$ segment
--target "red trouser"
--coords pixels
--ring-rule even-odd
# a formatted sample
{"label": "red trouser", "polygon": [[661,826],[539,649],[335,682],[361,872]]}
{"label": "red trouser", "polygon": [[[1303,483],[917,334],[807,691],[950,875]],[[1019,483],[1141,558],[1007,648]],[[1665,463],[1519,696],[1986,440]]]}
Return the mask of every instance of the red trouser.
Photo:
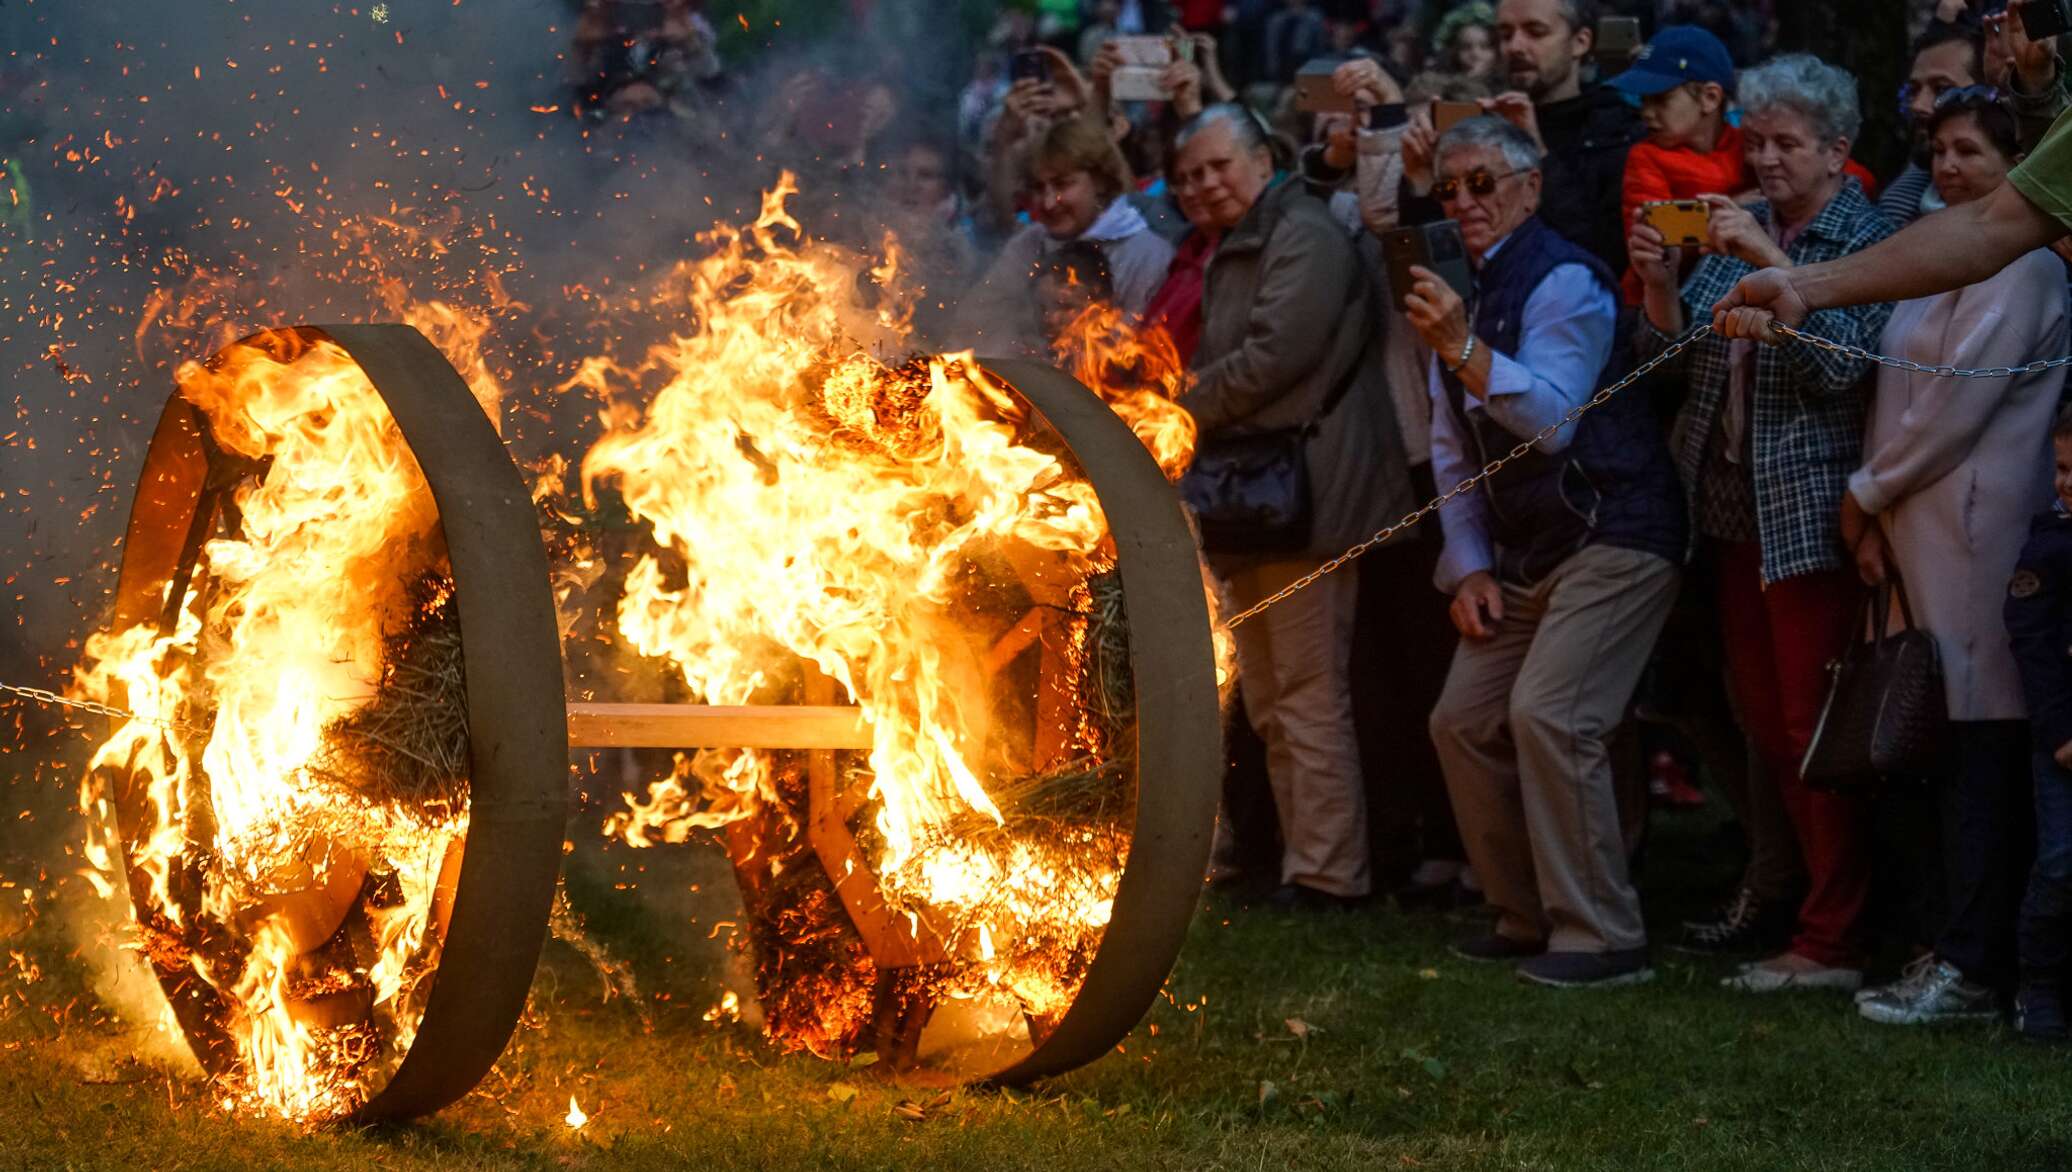
{"label": "red trouser", "polygon": [[1809,789],[1800,778],[1799,767],[1819,717],[1830,681],[1827,664],[1841,652],[1861,612],[1862,588],[1854,574],[1844,570],[1817,572],[1762,586],[1760,547],[1754,543],[1715,543],[1719,605],[1730,682],[1743,724],[1766,767],[1767,779],[1751,779],[1751,784],[1777,784],[1799,841],[1810,883],[1791,950],[1827,966],[1860,967],[1863,959],[1859,929],[1870,886],[1867,807],[1862,799]]}

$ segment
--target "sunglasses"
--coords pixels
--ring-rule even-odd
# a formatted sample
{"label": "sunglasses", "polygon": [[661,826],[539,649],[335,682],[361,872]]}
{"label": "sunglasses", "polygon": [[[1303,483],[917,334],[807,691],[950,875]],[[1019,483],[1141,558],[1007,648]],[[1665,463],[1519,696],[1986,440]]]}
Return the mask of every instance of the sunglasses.
{"label": "sunglasses", "polygon": [[[1984,84],[1976,84],[1946,88],[1935,94],[1933,104],[1937,109],[1949,102],[1959,102],[1983,106],[1997,102],[2005,95],[1995,86]],[[1914,97],[1922,87],[1910,81],[1899,86],[1898,108],[1903,122],[1912,119],[1911,105]]]}
{"label": "sunglasses", "polygon": [[1998,102],[2002,97],[2002,91],[1995,86],[1981,84],[1950,88],[1937,95],[1934,105],[1938,109],[1955,104],[1984,106]]}
{"label": "sunglasses", "polygon": [[1455,198],[1464,185],[1473,197],[1486,197],[1495,191],[1500,181],[1522,173],[1516,169],[1496,174],[1479,168],[1462,177],[1441,180],[1433,186],[1431,193],[1434,198],[1443,203]]}

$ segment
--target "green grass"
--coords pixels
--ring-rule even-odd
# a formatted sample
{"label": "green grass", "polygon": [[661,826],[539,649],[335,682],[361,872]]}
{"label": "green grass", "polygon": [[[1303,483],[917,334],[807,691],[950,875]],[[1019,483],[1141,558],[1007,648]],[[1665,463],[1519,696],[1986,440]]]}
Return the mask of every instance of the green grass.
{"label": "green grass", "polygon": [[[592,932],[637,973],[648,1022],[623,997],[604,1002],[598,977],[566,944],[550,943],[524,1027],[484,1086],[453,1109],[409,1127],[367,1132],[309,1131],[215,1111],[206,1088],[126,1059],[134,1035],[94,998],[49,915],[0,917],[0,963],[13,950],[42,969],[41,980],[22,982],[19,964],[0,976],[0,1167],[591,1168],[1346,1168],[2054,1168],[2072,1164],[2072,1055],[2023,1047],[2004,1026],[1934,1032],[1871,1026],[1835,994],[1746,999],[1716,988],[1726,965],[1662,953],[1656,984],[1617,992],[1557,992],[1518,986],[1505,971],[1454,960],[1443,944],[1468,923],[1384,912],[1288,918],[1208,901],[1163,999],[1118,1054],[1024,1093],[957,1091],[933,1108],[934,1091],[883,1084],[874,1071],[773,1053],[747,1026],[707,1024],[722,959],[707,940],[724,911],[725,876],[710,851],[579,851],[569,887]],[[1689,819],[1667,823],[1651,854],[1650,911],[1667,921],[1720,875],[1692,864],[1705,824]],[[574,1134],[560,1122],[573,1094],[593,1120]],[[894,1110],[905,1101],[925,1108],[918,1122]]]}

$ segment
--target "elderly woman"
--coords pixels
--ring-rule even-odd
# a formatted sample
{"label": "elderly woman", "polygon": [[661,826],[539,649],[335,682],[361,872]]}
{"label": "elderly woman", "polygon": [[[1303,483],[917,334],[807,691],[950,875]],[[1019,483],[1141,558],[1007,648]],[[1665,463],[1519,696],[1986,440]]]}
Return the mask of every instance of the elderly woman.
{"label": "elderly woman", "polygon": [[[1859,987],[1863,957],[1859,928],[1870,881],[1861,799],[1805,787],[1798,771],[1826,695],[1826,664],[1843,649],[1862,597],[1837,521],[1846,480],[1859,461],[1866,411],[1866,362],[1807,345],[1770,348],[1713,336],[1688,348],[1676,359],[1689,387],[1677,425],[1678,461],[1715,581],[1731,689],[1761,765],[1749,786],[1776,785],[1810,880],[1789,950],[1749,966],[1725,984],[1745,991]],[[1710,249],[1678,295],[1678,253],[1636,215],[1628,251],[1646,291],[1641,351],[1658,352],[1705,314],[1740,278],[1759,267],[1805,265],[1857,252],[1892,231],[1844,168],[1861,121],[1854,77],[1806,54],[1782,56],[1740,75],[1744,146],[1763,198],[1744,209],[1726,197],[1711,197]],[[1874,345],[1891,309],[1880,305],[1819,312],[1805,323],[1811,333],[1864,348]],[[1778,805],[1753,792],[1745,800],[1753,858],[1766,859],[1788,849],[1788,835],[1758,815]],[[1761,897],[1780,903],[1785,891],[1737,896],[1728,918],[1759,919]]]}
{"label": "elderly woman", "polygon": [[1011,236],[959,312],[962,345],[1040,351],[1042,343],[1029,326],[1029,286],[1031,275],[1048,254],[1073,241],[1098,245],[1113,277],[1116,305],[1130,314],[1142,314],[1166,275],[1173,247],[1151,231],[1143,215],[1129,202],[1132,178],[1107,126],[1098,119],[1079,117],[1053,124],[1038,140],[1030,158],[1029,189],[1035,198],[1034,221]]}
{"label": "elderly woman", "polygon": [[[1373,290],[1341,227],[1301,183],[1278,180],[1268,133],[1257,117],[1241,107],[1220,104],[1203,111],[1178,134],[1171,184],[1197,227],[1217,240],[1206,271],[1200,340],[1194,356],[1197,384],[1180,400],[1199,424],[1202,451],[1229,437],[1307,429],[1299,451],[1307,466],[1312,520],[1307,547],[1288,553],[1254,553],[1210,546],[1209,562],[1231,606],[1246,609],[1317,568],[1321,561],[1376,531],[1411,506],[1402,448],[1381,372]],[[1284,848],[1277,903],[1287,906],[1327,906],[1362,899],[1371,889],[1363,791],[1349,680],[1357,568],[1332,573],[1235,630],[1246,713],[1264,742]]]}
{"label": "elderly woman", "polygon": [[[1995,991],[2014,981],[2014,922],[2030,849],[2027,811],[2031,802],[2028,716],[2001,612],[2030,518],[2052,498],[2050,430],[2065,379],[2062,369],[1987,381],[1944,378],[1881,368],[1862,460],[1842,501],[1841,527],[1867,583],[1898,573],[1919,623],[1936,637],[1953,731],[1950,771],[1941,788],[1948,918],[1934,946],[1896,982],[1860,1002],[1862,1016],[1895,1025],[1995,1017]],[[2066,351],[2068,332],[2063,267],[2049,251],[2038,249],[1977,285],[1896,305],[1877,350],[1928,364],[1974,368],[2017,365]],[[1978,199],[1997,187],[2020,156],[2014,110],[1987,94],[1959,90],[1941,99],[1926,124],[1937,194],[1951,207]]]}

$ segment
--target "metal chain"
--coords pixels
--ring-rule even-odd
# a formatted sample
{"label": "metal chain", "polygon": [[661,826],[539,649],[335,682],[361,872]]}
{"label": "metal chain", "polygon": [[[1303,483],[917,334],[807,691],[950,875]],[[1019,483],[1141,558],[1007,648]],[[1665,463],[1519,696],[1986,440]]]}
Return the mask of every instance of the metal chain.
{"label": "metal chain", "polygon": [[1895,369],[1942,377],[1981,378],[2005,378],[2023,374],[2040,373],[2072,364],[2072,356],[2036,361],[2021,366],[1978,368],[1959,368],[1952,366],[1930,366],[1905,359],[1877,354],[1862,348],[1822,338],[1779,323],[1772,323],[1772,329],[1778,333],[1820,349]]}
{"label": "metal chain", "polygon": [[[1540,443],[1713,331],[1709,324],[1701,324],[1618,382],[1600,390],[1561,419],[1440,496],[1229,620],[1225,627],[1234,628],[1346,565],[1485,481],[1508,464],[1524,456]],[[1771,328],[1786,337],[1844,356],[1900,370],[1943,377],[2003,378],[2072,366],[2072,356],[2036,361],[2015,367],[1959,368],[1952,366],[1930,366],[1819,337],[1777,322]]]}
{"label": "metal chain", "polygon": [[0,683],[0,693],[15,695],[38,703],[75,709],[95,715],[137,721],[189,732],[195,727],[183,722],[144,715],[101,703],[69,698],[46,689]]}
{"label": "metal chain", "polygon": [[[1392,539],[1460,496],[1480,486],[1501,469],[1531,452],[1534,448],[1712,332],[1711,324],[1701,324],[1615,383],[1601,389],[1553,423],[1451,489],[1228,620],[1226,628],[1237,627]],[[1931,366],[1819,337],[1778,322],[1770,327],[1782,336],[1851,358],[1901,370],[1941,377],[2003,378],[2072,366],[2072,356],[2036,361],[2020,366],[1979,368]],[[15,695],[39,703],[70,708],[101,716],[141,721],[173,729],[192,730],[192,724],[148,716],[96,702],[71,699],[45,689],[0,683],[0,693]]]}
{"label": "metal chain", "polygon": [[1411,527],[1456,498],[1476,488],[1507,465],[1529,454],[1534,448],[1580,418],[1586,412],[1598,406],[1712,332],[1711,324],[1701,324],[1616,382],[1601,389],[1569,411],[1565,416],[1488,464],[1475,474],[1426,504],[1230,619],[1225,625],[1232,629],[1318,581]]}

